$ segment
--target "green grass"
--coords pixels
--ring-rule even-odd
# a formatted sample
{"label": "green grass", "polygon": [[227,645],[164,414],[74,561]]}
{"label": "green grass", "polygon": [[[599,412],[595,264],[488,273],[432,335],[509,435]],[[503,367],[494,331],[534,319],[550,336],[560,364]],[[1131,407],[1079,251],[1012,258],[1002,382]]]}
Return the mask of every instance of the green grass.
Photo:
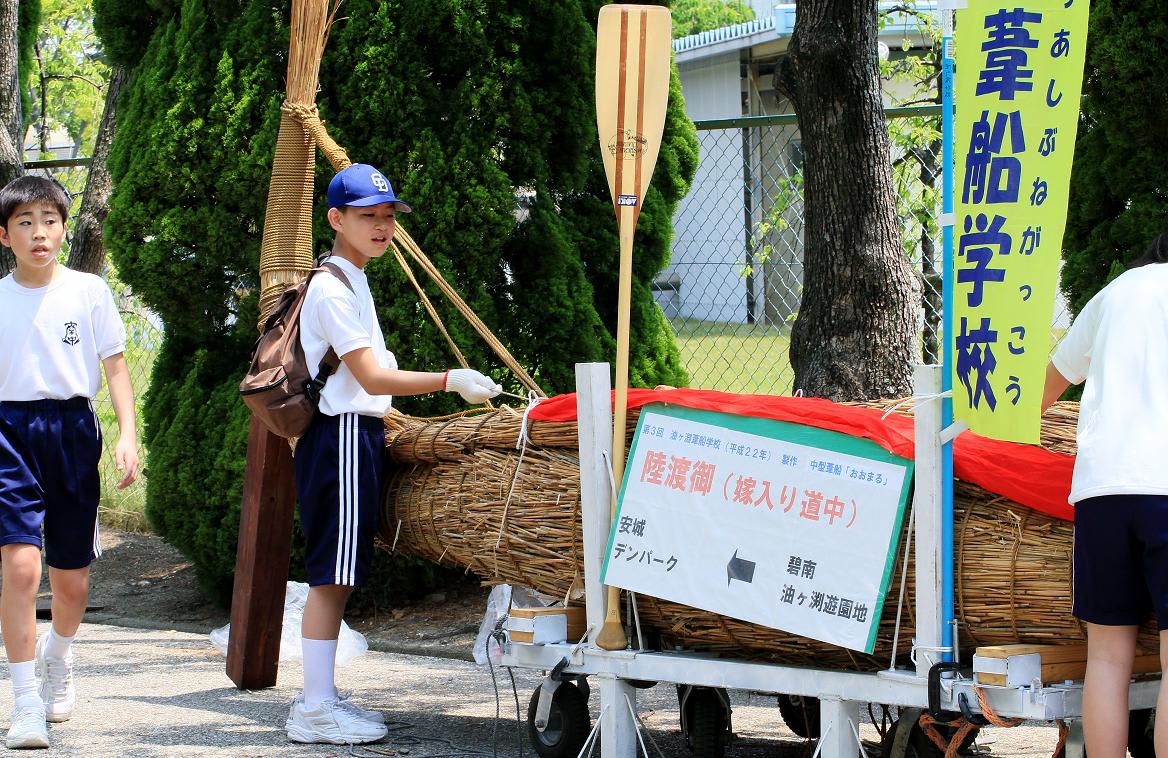
{"label": "green grass", "polygon": [[141,401],[149,385],[151,372],[161,338],[160,330],[139,315],[132,313],[123,313],[127,336],[127,347],[125,354],[135,398],[138,424],[140,469],[137,480],[123,491],[115,487],[124,473],[116,470],[114,451],[119,435],[117,421],[107,387],[104,383],[93,404],[103,433],[103,451],[99,466],[101,481],[101,497],[99,505],[99,520],[102,525],[127,531],[148,532],[149,526],[145,516],[146,464],[147,451],[141,440]]}
{"label": "green grass", "polygon": [[680,319],[672,321],[683,364],[691,376],[690,387],[753,394],[791,395],[793,375],[789,362],[789,332],[784,327]]}

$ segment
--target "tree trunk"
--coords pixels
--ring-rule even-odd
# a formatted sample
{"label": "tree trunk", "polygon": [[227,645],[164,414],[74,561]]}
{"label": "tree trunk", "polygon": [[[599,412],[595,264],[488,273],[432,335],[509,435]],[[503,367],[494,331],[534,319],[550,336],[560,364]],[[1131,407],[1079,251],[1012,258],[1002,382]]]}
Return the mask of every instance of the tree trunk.
{"label": "tree trunk", "polygon": [[82,203],[74,224],[74,233],[67,264],[69,268],[100,275],[105,262],[105,252],[103,244],[103,225],[108,212],[108,200],[113,187],[107,166],[108,154],[116,126],[117,98],[128,77],[126,70],[118,65],[111,72],[111,77],[108,83],[103,113],[89,167]]}
{"label": "tree trunk", "polygon": [[804,159],[805,232],[803,293],[798,315],[792,329],[790,355],[796,387],[811,395],[843,401],[906,395],[910,392],[917,328],[916,276],[900,247],[887,130],[882,107],[877,52],[877,0],[799,0],[790,48],[775,82],[792,101],[799,118]]}
{"label": "tree trunk", "polygon": [[[22,116],[19,90],[18,59],[18,20],[19,0],[0,0],[0,187],[23,175],[22,136]],[[7,248],[0,247],[0,277],[9,273],[15,262]]]}

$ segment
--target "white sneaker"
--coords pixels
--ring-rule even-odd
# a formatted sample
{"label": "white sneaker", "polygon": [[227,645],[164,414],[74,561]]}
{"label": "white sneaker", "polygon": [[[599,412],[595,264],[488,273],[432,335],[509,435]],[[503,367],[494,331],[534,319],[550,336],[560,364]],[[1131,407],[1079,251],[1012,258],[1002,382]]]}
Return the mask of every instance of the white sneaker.
{"label": "white sneaker", "polygon": [[338,700],[347,708],[363,719],[378,724],[386,724],[387,720],[385,714],[381,711],[366,709],[349,700],[352,694],[351,692],[338,692]]}
{"label": "white sneaker", "polygon": [[[338,692],[336,699],[339,701],[340,705],[364,720],[377,724],[385,724],[387,721],[385,714],[379,711],[366,709],[349,700],[352,692]],[[293,699],[293,704],[299,703],[303,705],[303,693],[301,692]],[[292,722],[291,712],[286,723],[286,729]]]}
{"label": "white sneaker", "polygon": [[44,704],[47,721],[55,723],[67,721],[74,710],[76,695],[72,671],[73,663],[72,650],[68,653],[65,659],[52,658],[45,655],[45,649],[48,639],[47,633],[39,638],[36,645],[36,670],[40,680],[38,691]]}
{"label": "white sneaker", "polygon": [[388,735],[388,730],[384,723],[375,723],[359,716],[355,706],[345,700],[337,699],[326,701],[314,710],[306,709],[302,696],[293,701],[286,724],[287,736],[293,741],[303,743],[360,744],[378,741]]}
{"label": "white sneaker", "polygon": [[42,703],[32,705],[16,706],[13,711],[10,729],[8,730],[5,742],[7,748],[11,749],[34,748],[48,748],[49,744],[46,720],[46,711]]}

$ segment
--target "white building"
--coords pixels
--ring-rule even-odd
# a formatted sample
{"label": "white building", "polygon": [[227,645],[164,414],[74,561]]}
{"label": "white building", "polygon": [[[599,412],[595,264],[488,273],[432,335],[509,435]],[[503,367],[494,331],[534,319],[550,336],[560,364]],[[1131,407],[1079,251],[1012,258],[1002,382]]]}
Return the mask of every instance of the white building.
{"label": "white building", "polygon": [[[751,235],[772,210],[777,184],[800,173],[802,154],[797,126],[793,123],[746,131],[740,128],[700,130],[701,158],[690,193],[682,200],[675,216],[671,265],[662,272],[655,286],[656,295],[668,318],[737,323],[783,323],[797,310],[802,277],[801,196],[797,196],[782,214],[790,228],[770,233],[766,241],[774,249],[764,265],[752,259]],[[753,21],[677,39],[674,48],[688,114],[695,122],[793,113],[791,105],[775,91],[772,81],[777,62],[785,55],[795,25],[795,4],[774,4],[768,0],[749,0],[758,17]],[[881,32],[881,55],[900,56],[907,40],[915,55],[932,43],[918,31],[916,20],[899,13],[888,16]],[[919,11],[936,14],[934,1],[918,3]],[[893,102],[893,84],[885,101]],[[894,7],[892,3],[881,3],[882,9]]]}

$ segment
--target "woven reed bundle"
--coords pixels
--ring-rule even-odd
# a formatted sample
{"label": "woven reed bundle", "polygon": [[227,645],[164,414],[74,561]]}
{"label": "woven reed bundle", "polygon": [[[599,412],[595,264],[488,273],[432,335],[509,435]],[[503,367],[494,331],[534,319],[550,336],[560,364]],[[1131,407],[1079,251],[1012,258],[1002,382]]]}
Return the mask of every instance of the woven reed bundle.
{"label": "woven reed bundle", "polygon": [[[516,583],[559,597],[578,594],[582,578],[579,487],[575,424],[537,423],[530,425],[531,444],[527,448],[512,492],[511,485],[520,456],[514,448],[522,416],[510,409],[433,421],[396,416],[386,417],[390,457],[400,464],[391,476],[384,499],[381,540],[399,550],[473,571],[489,583]],[[1072,524],[1042,514],[964,482],[955,483],[956,611],[964,650],[984,644],[1043,643],[1079,644],[1085,641],[1084,629],[1071,615]],[[663,643],[769,661],[868,670],[889,665],[904,552],[903,534],[872,657],[675,603],[638,595],[642,627],[659,635]],[[1073,455],[1077,405],[1064,402],[1044,416],[1042,446]],[[911,556],[898,655],[907,654],[912,632],[914,590]],[[1153,622],[1141,629],[1140,645],[1153,652],[1158,644]]]}
{"label": "woven reed bundle", "polygon": [[[397,463],[432,463],[462,460],[479,446],[514,450],[522,427],[522,413],[506,405],[496,409],[478,409],[445,417],[425,419],[407,416],[392,410],[385,418],[386,442],[391,459]],[[577,422],[530,421],[527,431],[530,444],[536,447],[578,448]],[[627,416],[628,442],[632,439],[640,409],[633,409]]]}
{"label": "woven reed bundle", "polygon": [[396,536],[398,549],[445,564],[464,567],[494,582],[514,582],[565,597],[582,586],[582,536],[580,530],[579,464],[576,452],[566,448],[533,448],[526,452],[517,478],[514,473],[520,457],[513,451],[481,447],[460,462],[415,465],[396,472],[389,487],[388,511],[383,511],[381,539],[391,546]]}

